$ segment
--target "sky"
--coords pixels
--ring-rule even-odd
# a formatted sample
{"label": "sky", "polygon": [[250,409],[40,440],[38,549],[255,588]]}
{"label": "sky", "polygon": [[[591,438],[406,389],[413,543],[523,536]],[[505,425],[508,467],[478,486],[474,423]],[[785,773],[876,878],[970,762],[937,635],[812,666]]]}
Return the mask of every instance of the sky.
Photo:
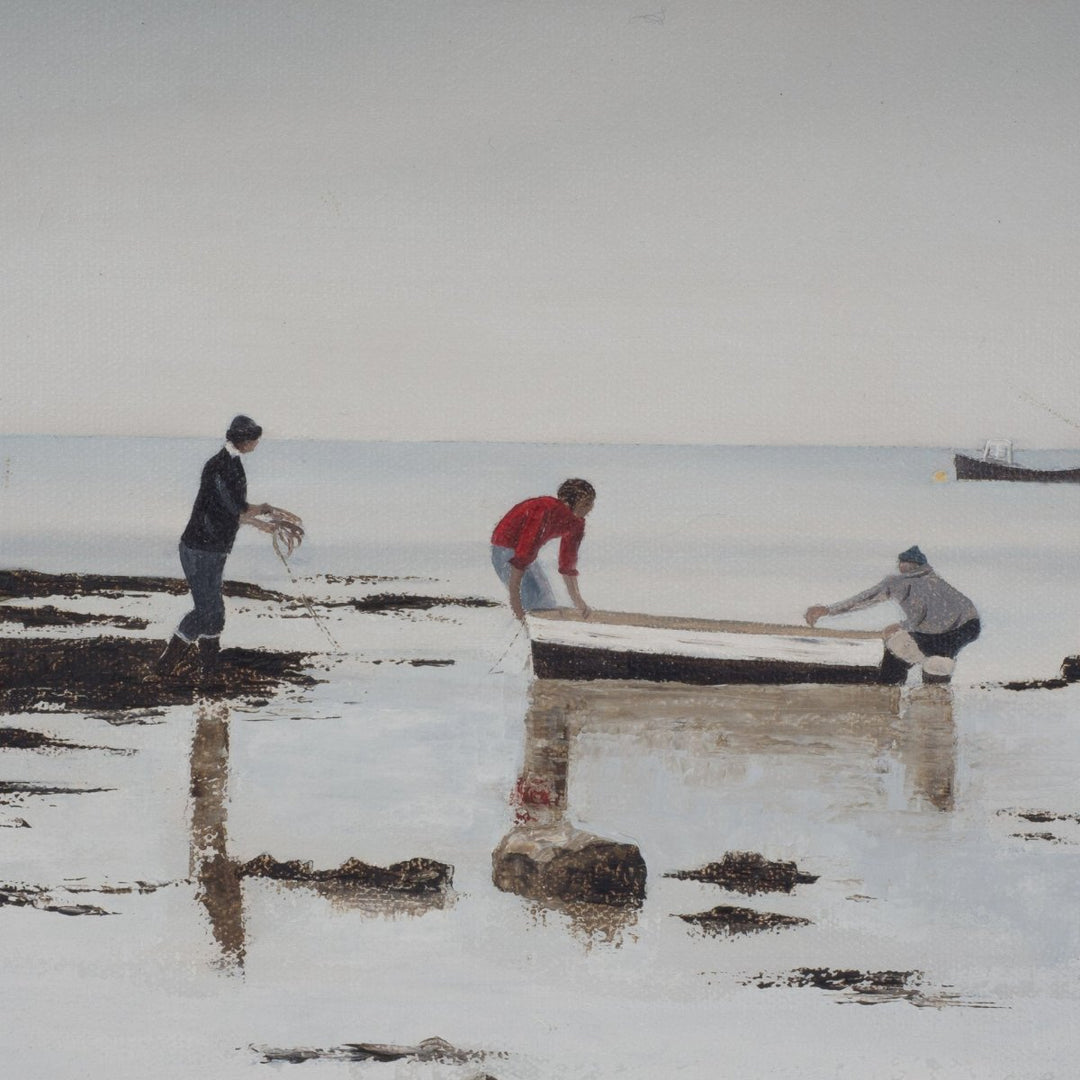
{"label": "sky", "polygon": [[1032,446],[1079,447],[1080,89],[1075,60],[1080,8],[1074,1],[918,0],[839,2],[728,0],[363,0],[143,0],[2,0],[0,44],[0,351],[3,433],[217,435],[235,412],[252,414],[276,438],[976,446],[992,435]]}

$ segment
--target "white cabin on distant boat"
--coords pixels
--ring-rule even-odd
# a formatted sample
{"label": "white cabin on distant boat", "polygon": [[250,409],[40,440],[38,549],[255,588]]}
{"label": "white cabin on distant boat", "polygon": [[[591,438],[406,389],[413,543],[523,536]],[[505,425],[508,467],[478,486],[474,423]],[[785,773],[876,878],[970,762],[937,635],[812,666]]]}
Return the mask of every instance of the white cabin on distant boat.
{"label": "white cabin on distant boat", "polygon": [[986,441],[982,453],[982,461],[1005,463],[1003,464],[1014,465],[1014,447],[1011,440],[995,439]]}

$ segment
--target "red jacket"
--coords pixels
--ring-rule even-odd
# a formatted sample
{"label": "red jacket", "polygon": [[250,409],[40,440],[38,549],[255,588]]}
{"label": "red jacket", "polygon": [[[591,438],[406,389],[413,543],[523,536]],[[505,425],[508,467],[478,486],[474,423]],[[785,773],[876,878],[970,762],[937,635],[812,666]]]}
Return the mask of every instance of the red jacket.
{"label": "red jacket", "polygon": [[501,520],[495,528],[491,540],[492,545],[514,549],[515,553],[509,563],[522,571],[535,560],[541,547],[553,537],[561,537],[559,556],[559,573],[576,577],[578,549],[584,534],[585,520],[574,515],[565,503],[551,496],[541,496],[517,504]]}

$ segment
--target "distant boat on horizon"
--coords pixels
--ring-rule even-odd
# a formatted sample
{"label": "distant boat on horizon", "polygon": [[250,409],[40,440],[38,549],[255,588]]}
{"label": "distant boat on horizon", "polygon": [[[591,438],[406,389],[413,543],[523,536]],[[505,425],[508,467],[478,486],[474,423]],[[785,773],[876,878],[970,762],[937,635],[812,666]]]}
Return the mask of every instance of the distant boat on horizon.
{"label": "distant boat on horizon", "polygon": [[1080,468],[1050,469],[1032,468],[1015,463],[1012,442],[1007,440],[988,440],[980,456],[976,457],[959,453],[954,454],[954,464],[957,480],[992,480],[1052,483],[1080,483]]}

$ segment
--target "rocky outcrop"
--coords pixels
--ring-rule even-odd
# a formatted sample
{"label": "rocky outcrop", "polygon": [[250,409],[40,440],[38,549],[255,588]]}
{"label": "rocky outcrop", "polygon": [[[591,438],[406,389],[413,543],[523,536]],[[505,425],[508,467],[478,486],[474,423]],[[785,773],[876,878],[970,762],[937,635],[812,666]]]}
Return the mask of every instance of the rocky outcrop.
{"label": "rocky outcrop", "polygon": [[497,888],[524,897],[541,901],[580,902],[623,906],[640,904],[645,897],[646,866],[636,845],[604,839],[561,821],[553,824],[530,824],[513,829],[500,843],[493,853],[492,879]]}

